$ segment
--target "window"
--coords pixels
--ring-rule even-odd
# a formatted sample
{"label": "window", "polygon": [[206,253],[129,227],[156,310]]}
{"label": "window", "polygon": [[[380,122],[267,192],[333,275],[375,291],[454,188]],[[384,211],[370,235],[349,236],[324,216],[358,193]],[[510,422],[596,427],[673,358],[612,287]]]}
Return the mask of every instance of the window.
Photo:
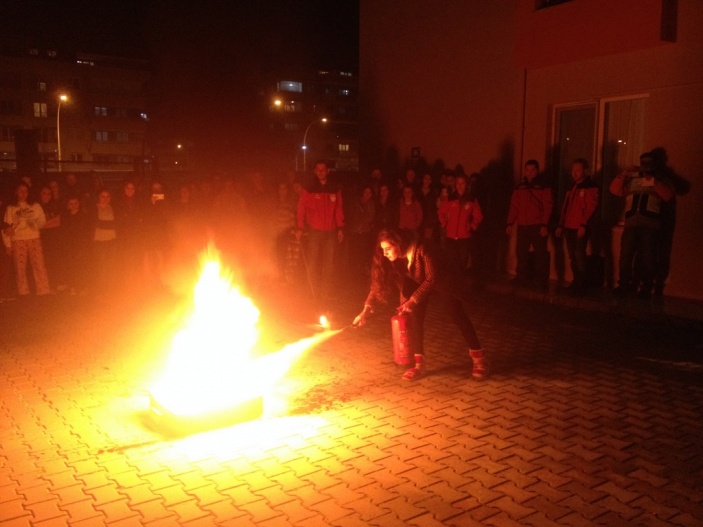
{"label": "window", "polygon": [[116,132],[116,141],[121,143],[125,143],[129,142],[129,133],[125,132]]}
{"label": "window", "polygon": [[556,185],[557,195],[557,202],[561,203],[566,192],[572,186],[571,169],[573,160],[577,158],[585,158],[593,167],[595,158],[597,103],[590,104],[565,107],[556,109],[556,141],[553,147],[555,158],[554,166],[556,181],[552,182]]}
{"label": "window", "polygon": [[14,141],[15,137],[15,128],[8,126],[0,126],[0,141]]}
{"label": "window", "polygon": [[56,128],[52,128],[42,127],[40,130],[40,136],[39,141],[43,143],[57,143],[57,133]]}
{"label": "window", "polygon": [[299,92],[303,92],[303,87],[302,82],[292,81],[281,81],[277,83],[277,91]]}
{"label": "window", "polygon": [[591,172],[601,187],[601,217],[608,222],[616,222],[622,212],[621,201],[609,193],[609,186],[613,178],[626,167],[639,164],[639,156],[644,150],[645,109],[647,97],[643,95],[603,99],[588,104],[557,106],[554,111],[554,123],[553,166],[559,207],[572,181],[570,176],[572,160],[581,157],[588,160],[592,168]]}
{"label": "window", "polygon": [[302,110],[302,105],[299,103],[294,102],[290,102],[288,103],[284,103],[283,108],[284,111],[289,112],[301,112]]}
{"label": "window", "polygon": [[299,126],[298,123],[292,122],[286,122],[288,123],[284,123],[284,129],[288,131],[295,131],[299,130]]}
{"label": "window", "polygon": [[34,113],[34,117],[39,117],[43,118],[47,117],[47,104],[45,103],[35,102],[34,104],[33,102]]}
{"label": "window", "polygon": [[340,153],[345,152],[349,152],[350,148],[350,145],[348,144],[339,144],[338,147]]}
{"label": "window", "polygon": [[624,213],[620,199],[611,195],[608,189],[613,179],[626,167],[639,164],[639,155],[644,152],[644,134],[645,98],[636,98],[605,101],[602,106],[603,137],[602,144],[602,187],[603,218],[612,222],[622,220]]}
{"label": "window", "polygon": [[20,89],[21,85],[20,75],[16,73],[12,72],[0,72],[0,88]]}
{"label": "window", "polygon": [[38,91],[46,92],[47,90],[47,86],[46,82],[41,81],[37,81],[36,87]]}
{"label": "window", "polygon": [[116,107],[114,111],[115,111],[115,116],[118,117],[123,118],[128,116],[128,110],[125,108]]}
{"label": "window", "polygon": [[21,106],[18,101],[8,100],[0,100],[0,115],[12,115],[17,116],[21,115]]}
{"label": "window", "polygon": [[350,95],[350,90],[346,88],[343,88],[339,90],[339,95],[348,96]]}
{"label": "window", "polygon": [[107,116],[107,108],[105,107],[99,106],[95,106],[94,109],[95,115],[98,116]]}
{"label": "window", "polygon": [[109,141],[109,135],[107,131],[102,130],[98,130],[96,131],[95,132],[95,137],[96,141],[105,142]]}

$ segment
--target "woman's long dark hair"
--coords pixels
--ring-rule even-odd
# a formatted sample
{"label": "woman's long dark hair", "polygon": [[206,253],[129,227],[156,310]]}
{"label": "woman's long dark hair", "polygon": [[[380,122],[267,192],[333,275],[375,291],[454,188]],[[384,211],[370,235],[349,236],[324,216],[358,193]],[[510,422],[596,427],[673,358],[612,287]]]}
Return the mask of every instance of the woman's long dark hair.
{"label": "woman's long dark hair", "polygon": [[401,283],[405,260],[404,256],[393,262],[385,257],[380,246],[381,242],[385,242],[396,248],[400,255],[405,255],[409,247],[417,242],[417,237],[414,232],[392,228],[385,228],[379,232],[374,252],[371,269],[371,293],[377,301],[387,303],[391,294]]}

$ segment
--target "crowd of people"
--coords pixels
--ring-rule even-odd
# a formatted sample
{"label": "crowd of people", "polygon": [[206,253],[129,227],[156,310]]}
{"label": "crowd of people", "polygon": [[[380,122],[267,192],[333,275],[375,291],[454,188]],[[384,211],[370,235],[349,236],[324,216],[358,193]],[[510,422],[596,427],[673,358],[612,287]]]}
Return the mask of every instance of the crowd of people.
{"label": "crowd of people", "polygon": [[[477,187],[482,176],[445,169],[438,177],[409,168],[395,178],[386,178],[379,168],[353,181],[340,181],[331,176],[326,162],[320,161],[309,176],[291,172],[273,182],[257,171],[243,180],[223,177],[184,181],[165,189],[160,181],[125,180],[121,187],[108,189],[93,181],[86,187],[71,173],[39,183],[24,175],[9,192],[0,197],[4,222],[2,231],[5,253],[0,260],[0,299],[29,294],[31,285],[37,295],[63,291],[80,294],[105,290],[117,270],[130,282],[157,281],[167,261],[186,239],[201,247],[204,238],[214,236],[225,250],[250,245],[253,239],[266,240],[255,247],[258,255],[267,259],[267,269],[288,283],[304,280],[317,298],[329,298],[331,284],[337,275],[368,281],[378,235],[383,229],[396,228],[437,244],[460,275],[474,275],[473,284],[481,286],[478,263],[486,256],[474,239],[481,230],[485,215]],[[536,160],[528,160],[510,198],[504,225],[509,237],[515,230],[517,273],[512,283],[546,288],[550,277],[549,235],[558,244],[565,243],[573,277],[568,293],[581,296],[587,289],[587,247],[602,196],[585,159],[575,159],[572,165],[573,182],[557,211],[554,188],[547,184]],[[686,181],[670,172],[657,151],[643,154],[640,165],[626,169],[609,185],[611,194],[625,198],[626,210],[617,294],[637,293],[643,297],[662,293],[666,278],[675,216],[675,196],[687,193]]]}
{"label": "crowd of people", "polygon": [[[264,260],[269,260],[276,241],[279,249],[284,244],[277,234],[293,227],[294,209],[297,203],[294,189],[300,192],[300,184],[292,180],[280,183],[276,193],[264,185],[260,174],[253,175],[243,184],[231,178],[206,178],[195,181],[183,181],[169,188],[155,180],[148,183],[138,179],[126,179],[119,187],[109,188],[97,182],[86,185],[73,173],[41,182],[24,175],[0,196],[4,250],[0,259],[0,301],[7,301],[33,294],[40,296],[57,293],[103,297],[117,291],[140,287],[160,287],[165,268],[182,263],[197,263],[198,256],[210,241],[232,255],[247,242],[247,256],[252,243]],[[261,272],[269,271],[263,263]]]}
{"label": "crowd of people", "polygon": [[[75,174],[37,184],[30,177],[22,176],[10,195],[2,197],[4,254],[0,258],[0,300],[56,293],[103,296],[125,285],[140,286],[159,284],[168,265],[193,261],[209,240],[236,262],[284,282],[305,287],[325,306],[333,305],[336,279],[372,285],[370,293],[354,325],[362,325],[380,301],[388,301],[388,288],[400,291],[399,311],[412,317],[415,363],[402,377],[408,381],[420,377],[424,371],[423,324],[429,296],[442,296],[450,302],[449,311],[467,343],[475,378],[484,378],[490,369],[475,329],[464,310],[472,295],[468,285],[481,286],[481,277],[477,272],[483,249],[474,240],[486,217],[478,191],[481,175],[446,170],[438,177],[409,168],[393,181],[374,168],[369,177],[344,182],[334,178],[326,161],[317,161],[310,176],[290,172],[273,183],[257,171],[246,178],[200,178],[167,188],[159,181],[125,180],[119,189],[108,189],[95,181],[88,187],[81,186]],[[586,292],[588,244],[601,199],[599,185],[591,178],[588,160],[578,157],[571,166],[572,183],[557,211],[554,190],[545,180],[536,159],[525,162],[522,177],[506,202],[505,233],[516,238],[515,251],[517,271],[513,284],[547,288],[550,275],[549,235],[567,247],[573,279],[566,292],[578,296]],[[688,183],[668,169],[662,150],[643,153],[638,166],[629,167],[611,181],[609,192],[624,199],[625,215],[616,295],[637,294],[643,298],[662,293],[667,274],[675,217],[675,197],[689,192]]]}
{"label": "crowd of people", "polygon": [[[512,193],[505,232],[509,235],[516,229],[516,250],[517,272],[512,282],[518,286],[531,285],[547,290],[550,274],[549,236],[553,231],[556,248],[565,243],[573,278],[566,290],[568,295],[583,296],[589,287],[602,287],[607,280],[603,273],[602,257],[597,251],[601,244],[592,238],[596,232],[609,231],[612,225],[605,225],[599,213],[602,198],[599,185],[592,177],[588,160],[578,157],[571,164],[572,185],[567,188],[560,208],[555,208],[554,189],[543,179],[537,160],[528,160],[524,166],[522,179]],[[615,296],[635,295],[646,300],[653,295],[662,296],[668,275],[676,212],[676,196],[688,193],[691,184],[668,167],[664,149],[659,148],[640,155],[640,164],[626,168],[611,181],[607,191],[613,196],[624,199],[624,221],[618,269],[618,286],[612,290]],[[588,253],[589,241],[593,242],[592,251]]]}

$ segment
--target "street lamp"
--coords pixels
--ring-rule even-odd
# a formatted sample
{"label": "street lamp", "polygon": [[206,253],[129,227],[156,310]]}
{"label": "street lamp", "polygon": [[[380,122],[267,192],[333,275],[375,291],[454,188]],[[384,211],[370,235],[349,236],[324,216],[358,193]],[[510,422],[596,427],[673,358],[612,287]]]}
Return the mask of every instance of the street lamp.
{"label": "street lamp", "polygon": [[60,94],[58,98],[59,100],[57,110],[56,124],[57,128],[57,150],[58,170],[61,171],[61,166],[62,156],[61,151],[60,128],[60,111],[62,102],[66,102],[68,100],[68,96],[64,94]]}
{"label": "street lamp", "polygon": [[320,118],[322,119],[312,121],[306,129],[304,136],[302,148],[303,150],[303,171],[305,172],[307,171],[306,156],[307,149],[307,145],[306,141],[307,135],[312,125],[318,122],[326,123],[328,119],[324,118]]}

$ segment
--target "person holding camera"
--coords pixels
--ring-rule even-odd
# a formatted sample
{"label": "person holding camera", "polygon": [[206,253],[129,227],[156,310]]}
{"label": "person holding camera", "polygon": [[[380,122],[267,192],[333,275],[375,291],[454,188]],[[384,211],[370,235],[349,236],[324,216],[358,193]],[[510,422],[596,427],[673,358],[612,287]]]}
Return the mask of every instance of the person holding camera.
{"label": "person holding camera", "polygon": [[633,278],[633,268],[637,259],[641,267],[641,284],[638,294],[645,299],[650,298],[656,271],[658,252],[663,229],[662,214],[663,205],[674,197],[675,191],[672,181],[661,171],[657,169],[654,156],[650,151],[640,155],[640,166],[634,166],[626,169],[611,181],[610,192],[614,195],[625,198],[625,219],[621,242],[618,285],[613,291],[618,297],[636,291],[637,285]]}

